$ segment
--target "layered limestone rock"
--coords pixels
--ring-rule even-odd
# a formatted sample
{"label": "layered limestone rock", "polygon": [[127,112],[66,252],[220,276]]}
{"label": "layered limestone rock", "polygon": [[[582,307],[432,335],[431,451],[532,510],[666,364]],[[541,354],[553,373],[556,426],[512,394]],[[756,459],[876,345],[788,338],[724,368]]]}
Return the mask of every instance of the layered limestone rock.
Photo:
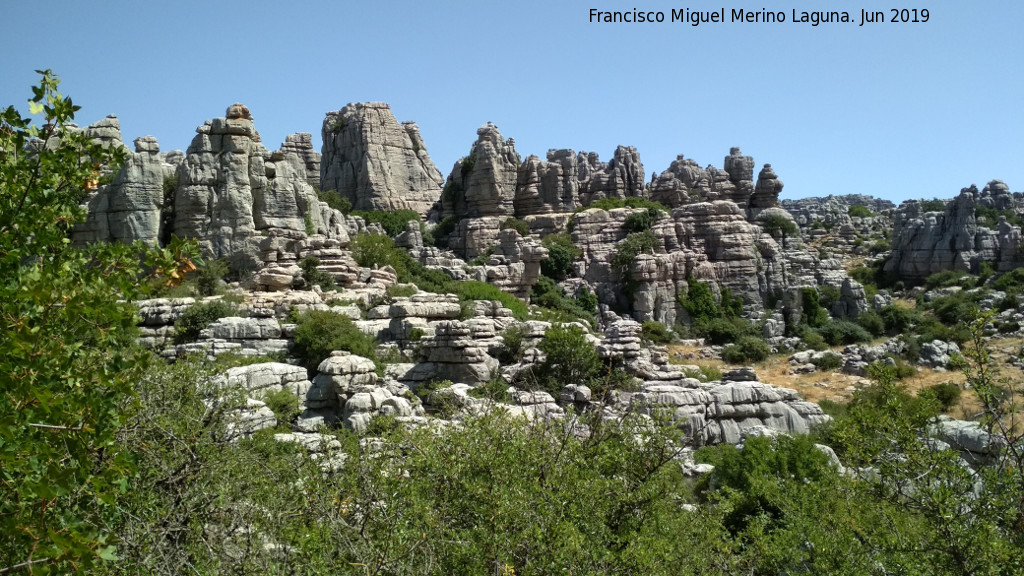
{"label": "layered limestone rock", "polygon": [[709,201],[729,201],[736,204],[752,218],[762,210],[779,206],[778,198],[783,186],[769,163],[765,164],[755,184],[753,177],[754,161],[752,157],[742,155],[739,148],[731,148],[729,156],[724,157],[723,170],[710,166],[703,169],[693,160],[679,155],[663,173],[653,175],[649,188],[651,199],[670,207]]}
{"label": "layered limestone rock", "polygon": [[542,214],[565,212],[572,212],[580,205],[578,172],[577,167],[578,158],[572,149],[561,149],[547,151],[546,161],[542,161],[535,155],[528,156],[519,169],[514,205],[516,217],[521,219]]}
{"label": "layered limestone rock", "polygon": [[[72,236],[75,242],[81,244],[99,241],[107,241],[129,243],[140,240],[150,245],[159,245],[162,235],[163,213],[165,206],[165,189],[173,185],[172,172],[173,168],[162,159],[156,138],[148,136],[135,139],[135,152],[127,155],[123,167],[109,184],[95,192],[87,201],[87,219],[74,227]],[[107,118],[107,125],[102,130],[111,146],[115,142],[120,143],[120,128],[114,126],[116,119]],[[116,130],[116,140],[111,134]]]}
{"label": "layered limestone rock", "polygon": [[905,201],[895,213],[891,257],[885,265],[884,271],[912,281],[920,281],[939,271],[957,269],[978,273],[982,262],[995,262],[998,270],[1009,270],[1019,265],[1019,252],[1022,241],[1021,228],[1009,224],[1001,217],[995,230],[980,226],[976,216],[976,211],[982,200],[991,205],[1013,205],[1012,196],[1007,195],[1005,183],[993,181],[981,192],[974,186],[962,189],[960,194],[940,212],[924,212],[919,201]]}
{"label": "layered limestone rock", "polygon": [[597,200],[604,198],[623,198],[644,196],[643,191],[645,178],[644,169],[637,150],[631,146],[618,146],[614,152],[612,160],[606,163],[601,162],[596,153],[579,152],[577,159],[577,178],[579,182],[579,193],[581,204],[586,206]]}
{"label": "layered limestone rock", "polygon": [[321,155],[313,149],[312,134],[304,132],[288,135],[281,147],[281,152],[287,155],[294,155],[300,159],[304,167],[307,181],[313,186],[319,188],[320,183]]}
{"label": "layered limestone rock", "polygon": [[521,160],[515,149],[513,139],[506,140],[494,124],[488,123],[477,130],[477,139],[472,146],[469,155],[456,162],[447,180],[442,198],[443,215],[454,215],[457,219],[470,218],[495,217],[503,219],[514,215],[514,206],[519,168]]}
{"label": "layered limestone rock", "polygon": [[617,269],[612,262],[629,233],[624,226],[628,215],[642,211],[637,209],[587,210],[575,216],[573,240],[583,251],[581,266],[583,278],[594,287],[600,301],[621,308],[631,308],[636,320],[655,320],[672,325],[682,312],[676,295],[686,291],[688,278],[730,288],[748,304],[760,304],[767,295],[781,291],[786,285],[785,260],[776,242],[758,226],[750,223],[735,203],[720,201],[692,204],[676,208],[671,215],[663,215],[652,224],[650,231],[655,237],[653,250],[637,255],[627,269]]}
{"label": "layered limestone rock", "polygon": [[480,281],[488,282],[521,299],[528,301],[531,287],[537,282],[541,274],[541,262],[547,258],[548,250],[533,238],[523,238],[515,230],[507,229],[499,232],[496,244],[491,247],[493,251],[484,265],[475,268],[475,272],[470,277]]}
{"label": "layered limestone rock", "polygon": [[441,194],[443,177],[430,158],[416,124],[412,122],[398,123],[387,104],[378,102],[350,104],[338,111],[327,113],[322,129],[323,145],[320,169],[320,186],[322,190],[337,190],[341,197],[348,199],[356,210],[379,210],[390,211],[409,208],[425,216]]}

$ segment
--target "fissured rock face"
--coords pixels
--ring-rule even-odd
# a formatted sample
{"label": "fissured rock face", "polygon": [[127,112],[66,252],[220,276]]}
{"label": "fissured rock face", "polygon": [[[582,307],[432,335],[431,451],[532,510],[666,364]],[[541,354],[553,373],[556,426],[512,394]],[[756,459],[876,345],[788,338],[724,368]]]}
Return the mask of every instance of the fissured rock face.
{"label": "fissured rock face", "polygon": [[320,186],[322,190],[337,190],[343,198],[347,198],[356,210],[385,210],[412,209],[425,216],[441,194],[443,177],[430,158],[416,124],[411,122],[398,123],[387,103],[356,103],[327,114],[322,129],[323,145],[320,169]]}

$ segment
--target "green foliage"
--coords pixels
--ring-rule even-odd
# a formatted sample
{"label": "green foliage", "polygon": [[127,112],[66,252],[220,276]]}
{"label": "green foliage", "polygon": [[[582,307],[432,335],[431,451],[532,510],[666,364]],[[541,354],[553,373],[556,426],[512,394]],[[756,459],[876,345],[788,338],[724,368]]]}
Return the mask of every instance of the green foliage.
{"label": "green foliage", "polygon": [[829,371],[835,370],[841,368],[844,364],[842,356],[831,352],[828,352],[816,358],[812,359],[812,363],[820,370]]}
{"label": "green foliage", "polygon": [[408,340],[413,341],[418,341],[422,339],[425,335],[425,331],[421,328],[416,327],[409,330],[408,336]]}
{"label": "green foliage", "polygon": [[486,398],[496,402],[509,403],[512,401],[512,397],[508,390],[510,385],[503,379],[499,377],[495,377],[484,383],[469,390],[469,395],[476,398]]}
{"label": "green foliage", "polygon": [[1024,293],[1024,268],[1017,268],[1002,275],[993,282],[993,287],[997,290],[1004,291],[1011,295],[1018,295]]}
{"label": "green foliage", "polygon": [[881,315],[873,310],[869,310],[860,314],[855,322],[863,328],[868,331],[871,335],[877,337],[886,334],[886,327],[885,322]]}
{"label": "green foliage", "polygon": [[413,296],[419,292],[418,288],[414,285],[410,284],[396,284],[386,287],[385,292],[386,296],[391,299],[400,298],[407,298]]}
{"label": "green foliage", "polygon": [[960,386],[953,382],[945,382],[930,386],[924,389],[918,391],[918,396],[927,399],[933,399],[938,402],[943,412],[947,412],[958,403],[962,394],[962,390]]}
{"label": "green foliage", "polygon": [[846,345],[871,341],[872,337],[871,333],[858,324],[845,320],[835,320],[822,325],[816,329],[830,346]]}
{"label": "green foliage", "polygon": [[924,320],[920,313],[915,310],[907,309],[893,305],[889,305],[879,309],[879,314],[882,318],[885,326],[885,334],[892,336],[909,333],[914,327],[920,325]]}
{"label": "green foliage", "polygon": [[335,350],[344,350],[356,355],[376,360],[374,337],[362,332],[348,316],[328,311],[308,310],[298,315],[294,335],[295,346],[293,351],[310,373],[315,373],[318,365]]}
{"label": "green foliage", "polygon": [[642,325],[641,335],[643,339],[656,344],[666,344],[671,343],[674,339],[674,334],[665,325],[660,322],[654,321],[645,321]]}
{"label": "green foliage", "polygon": [[361,217],[368,223],[379,223],[389,237],[394,237],[400,234],[406,230],[408,222],[421,222],[421,217],[417,211],[405,209],[390,211],[352,211],[349,215]]}
{"label": "green foliage", "polygon": [[525,221],[511,217],[503,221],[500,226],[500,229],[513,229],[522,237],[526,237],[530,235],[530,227]]}
{"label": "green foliage", "polygon": [[887,239],[882,238],[875,241],[869,246],[869,252],[872,254],[878,254],[890,251],[892,250],[891,242]]}
{"label": "green foliage", "polygon": [[944,270],[931,275],[925,281],[925,287],[930,290],[947,287],[963,285],[964,279],[969,277],[968,273],[960,269],[955,269],[951,270]]}
{"label": "green foliage", "polygon": [[300,407],[299,398],[292,392],[286,388],[281,389],[265,394],[262,399],[265,404],[274,412],[279,424],[287,424],[295,421],[301,412]]}
{"label": "green foliage", "polygon": [[813,328],[818,328],[824,326],[830,319],[828,311],[820,304],[819,290],[813,287],[805,287],[801,288],[802,302],[802,311],[801,322]]}
{"label": "green foliage", "polygon": [[302,275],[308,288],[314,285],[320,286],[324,290],[330,290],[335,288],[335,281],[333,275],[327,272],[322,271],[318,268],[321,262],[317,257],[309,255],[304,258],[300,261],[299,265],[302,270]]}
{"label": "green foliage", "polygon": [[639,254],[651,251],[657,243],[657,239],[649,229],[641,232],[634,232],[627,235],[625,239],[618,244],[616,252],[611,260],[611,266],[622,274],[626,274],[634,261]]}
{"label": "green foliage", "polygon": [[442,249],[447,248],[450,235],[455,229],[458,223],[457,219],[453,216],[445,216],[431,231],[434,246]]}
{"label": "green foliage", "polygon": [[513,317],[523,321],[528,315],[528,309],[525,303],[514,296],[501,290],[492,284],[476,281],[464,281],[456,284],[455,293],[459,295],[461,300],[474,300],[497,301],[513,312]]}
{"label": "green foliage", "polygon": [[926,200],[922,199],[917,201],[923,212],[944,212],[947,205],[947,201],[933,198],[932,200]]}
{"label": "green foliage", "polygon": [[175,323],[175,342],[179,344],[198,341],[200,332],[216,320],[221,318],[233,316],[237,313],[235,306],[222,300],[214,300],[205,302],[197,302],[186,310]]}
{"label": "green foliage", "polygon": [[874,216],[874,214],[870,209],[865,206],[864,205],[851,205],[848,209],[848,214],[850,217],[865,218],[869,218]]}
{"label": "green foliage", "polygon": [[483,252],[477,256],[471,259],[467,263],[467,265],[472,266],[481,266],[486,265],[489,261],[494,252],[494,248],[490,247]]}
{"label": "green foliage", "polygon": [[704,322],[719,318],[722,314],[715,301],[713,291],[708,283],[688,280],[688,291],[684,294],[680,291],[679,298],[679,302],[687,311],[691,319],[696,323]]}
{"label": "green foliage", "polygon": [[744,336],[755,336],[753,326],[745,320],[738,318],[719,317],[706,320],[700,320],[694,324],[695,332],[712,344],[721,345],[732,343]]}
{"label": "green foliage", "polygon": [[808,348],[819,351],[827,349],[829,345],[823,336],[816,330],[805,328],[801,333],[800,337],[807,346]]}
{"label": "green foliage", "polygon": [[526,331],[523,325],[519,324],[512,324],[503,330],[500,335],[502,339],[502,344],[498,353],[498,358],[502,363],[511,364],[520,362],[526,347],[525,339]]}
{"label": "green foliage", "polygon": [[734,364],[752,362],[758,362],[766,359],[770,355],[771,350],[768,344],[762,339],[755,336],[746,335],[739,338],[735,344],[731,344],[725,347],[722,351],[722,358],[727,362]]}
{"label": "green foliage", "polygon": [[230,266],[227,259],[221,258],[222,259],[210,260],[198,268],[198,272],[195,278],[196,290],[199,295],[206,297],[218,295],[222,290],[222,281],[228,274],[230,270]]}
{"label": "green foliage", "polygon": [[1000,217],[1005,217],[1008,224],[1020,227],[1024,227],[1024,219],[1013,209],[1000,210],[982,205],[977,205],[975,211],[975,216],[979,225],[992,229],[997,229]]}
{"label": "green foliage", "polygon": [[463,176],[467,175],[473,171],[477,159],[474,151],[472,153],[460,159],[459,161],[461,164],[461,172]]}
{"label": "green foliage", "polygon": [[[95,145],[70,126],[79,107],[57,91],[59,79],[47,69],[28,102],[31,115],[42,115],[38,125],[11,106],[0,110],[0,396],[0,573],[92,573],[100,570],[102,562],[113,560],[118,499],[129,489],[133,466],[125,447],[114,442],[118,429],[131,419],[124,408],[144,367],[145,355],[134,345],[136,314],[132,301],[152,284],[177,284],[198,260],[196,246],[174,239],[167,249],[157,250],[142,244],[74,246],[67,237],[71,227],[85,218],[80,205],[90,190],[120,168],[121,151]],[[160,276],[148,279],[139,262]]]}
{"label": "green foliage", "polygon": [[330,208],[337,210],[347,215],[351,212],[353,207],[351,201],[347,198],[342,197],[337,190],[328,190],[324,191],[318,191],[317,194],[319,200],[327,203]]}
{"label": "green foliage", "polygon": [[313,217],[312,208],[304,214],[304,230],[307,236],[313,235],[317,233],[317,228],[314,222]]}
{"label": "green foliage", "polygon": [[586,287],[582,288],[584,298],[573,298],[565,294],[564,290],[548,277],[542,275],[532,289],[531,303],[562,313],[564,317],[573,320],[579,319],[591,324],[595,323],[595,316],[597,311],[596,299]]}
{"label": "green foliage", "polygon": [[780,214],[771,214],[758,220],[758,223],[763,226],[766,232],[773,236],[779,233],[783,237],[798,235],[799,229],[795,223],[790,219]]}
{"label": "green foliage", "polygon": [[620,208],[643,208],[648,210],[648,212],[655,211],[668,214],[669,212],[668,208],[661,204],[644,198],[633,197],[623,199],[619,198],[605,198],[592,202],[589,206],[577,209],[576,212],[581,212],[587,209],[594,208],[608,211]]}
{"label": "green foliage", "polygon": [[556,324],[547,330],[537,347],[545,354],[546,358],[537,371],[540,385],[546,390],[556,395],[566,384],[585,384],[600,373],[602,364],[595,347],[587,341],[584,331],[577,326]]}
{"label": "green foliage", "polygon": [[654,207],[648,207],[645,211],[632,213],[627,216],[623,224],[623,228],[628,232],[642,232],[650,229],[652,225],[658,218],[664,214],[664,210]]}
{"label": "green foliage", "polygon": [[950,295],[934,299],[926,305],[943,324],[950,325],[966,325],[978,317],[979,313],[978,302],[980,294],[972,294],[965,291],[961,291]]}
{"label": "green foliage", "polygon": [[548,257],[541,264],[541,270],[544,275],[556,281],[561,281],[568,277],[573,270],[573,265],[582,255],[582,250],[575,245],[568,233],[557,233],[548,235],[543,239],[542,243],[548,250]]}

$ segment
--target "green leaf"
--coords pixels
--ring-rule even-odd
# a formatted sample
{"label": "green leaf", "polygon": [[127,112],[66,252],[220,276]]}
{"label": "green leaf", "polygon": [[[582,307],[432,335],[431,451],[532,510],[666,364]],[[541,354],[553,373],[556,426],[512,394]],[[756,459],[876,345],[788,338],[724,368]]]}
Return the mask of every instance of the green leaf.
{"label": "green leaf", "polygon": [[39,114],[43,111],[44,106],[37,102],[30,100],[29,103],[29,107],[30,113],[34,115]]}

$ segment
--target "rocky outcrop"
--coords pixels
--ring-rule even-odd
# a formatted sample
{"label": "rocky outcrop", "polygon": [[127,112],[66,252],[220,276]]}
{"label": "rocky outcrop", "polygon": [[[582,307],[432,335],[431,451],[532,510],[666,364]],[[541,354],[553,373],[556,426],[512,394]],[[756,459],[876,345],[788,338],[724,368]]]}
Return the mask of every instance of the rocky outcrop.
{"label": "rocky outcrop", "polygon": [[430,158],[416,124],[412,122],[398,123],[387,104],[378,102],[349,104],[340,110],[327,113],[322,129],[323,145],[320,169],[320,186],[322,190],[337,190],[341,197],[348,199],[356,210],[392,210],[409,209],[425,215],[440,196],[443,182],[443,177]]}
{"label": "rocky outcrop", "polygon": [[643,196],[644,178],[644,169],[637,150],[631,146],[618,146],[614,152],[612,160],[606,163],[601,162],[596,153],[580,152],[577,157],[577,178],[579,182],[579,192],[581,204],[585,206],[603,198],[622,198]]}
{"label": "rocky outcrop", "polygon": [[547,151],[546,161],[542,161],[535,155],[528,156],[519,169],[514,204],[516,217],[521,219],[542,214],[574,211],[581,203],[579,195],[580,185],[577,166],[578,158],[572,149],[560,149]]}
{"label": "rocky outcrop", "polygon": [[[163,232],[163,213],[166,203],[165,192],[173,189],[173,167],[162,159],[156,137],[146,136],[134,140],[135,152],[127,154],[124,165],[109,184],[93,192],[86,200],[87,216],[85,221],[75,226],[72,235],[75,242],[79,244],[101,241],[129,243],[139,240],[151,245],[159,245]],[[85,129],[84,133],[94,141],[108,147],[122,147],[119,121],[115,116],[109,116],[104,120]]]}
{"label": "rocky outcrop", "polygon": [[312,133],[303,132],[286,136],[286,140],[281,146],[281,152],[286,155],[292,155],[299,158],[304,167],[307,181],[312,185],[318,188],[320,184],[321,154],[313,150]]}
{"label": "rocky outcrop", "polygon": [[1020,226],[1009,225],[1002,217],[994,230],[980,226],[976,214],[979,205],[1012,205],[1013,201],[1002,181],[993,181],[981,192],[974,186],[965,189],[940,212],[925,212],[920,201],[905,201],[895,213],[891,257],[884,267],[886,272],[911,281],[921,281],[938,271],[958,269],[978,273],[982,262],[994,262],[998,270],[1010,270],[1020,264],[1019,250],[1023,243]]}
{"label": "rocky outcrop", "polygon": [[444,215],[454,215],[457,219],[489,217],[505,218],[513,216],[520,158],[514,147],[514,139],[506,140],[494,124],[488,123],[477,130],[477,139],[472,146],[468,155],[456,162],[447,180],[442,197],[442,207]]}
{"label": "rocky outcrop", "polygon": [[703,169],[693,160],[679,155],[663,173],[653,175],[649,188],[651,199],[670,207],[710,201],[729,201],[734,203],[752,218],[762,210],[778,206],[778,198],[783,186],[769,163],[765,164],[755,184],[753,177],[754,161],[752,157],[742,155],[739,148],[731,148],[729,156],[724,157],[723,170],[710,166]]}

